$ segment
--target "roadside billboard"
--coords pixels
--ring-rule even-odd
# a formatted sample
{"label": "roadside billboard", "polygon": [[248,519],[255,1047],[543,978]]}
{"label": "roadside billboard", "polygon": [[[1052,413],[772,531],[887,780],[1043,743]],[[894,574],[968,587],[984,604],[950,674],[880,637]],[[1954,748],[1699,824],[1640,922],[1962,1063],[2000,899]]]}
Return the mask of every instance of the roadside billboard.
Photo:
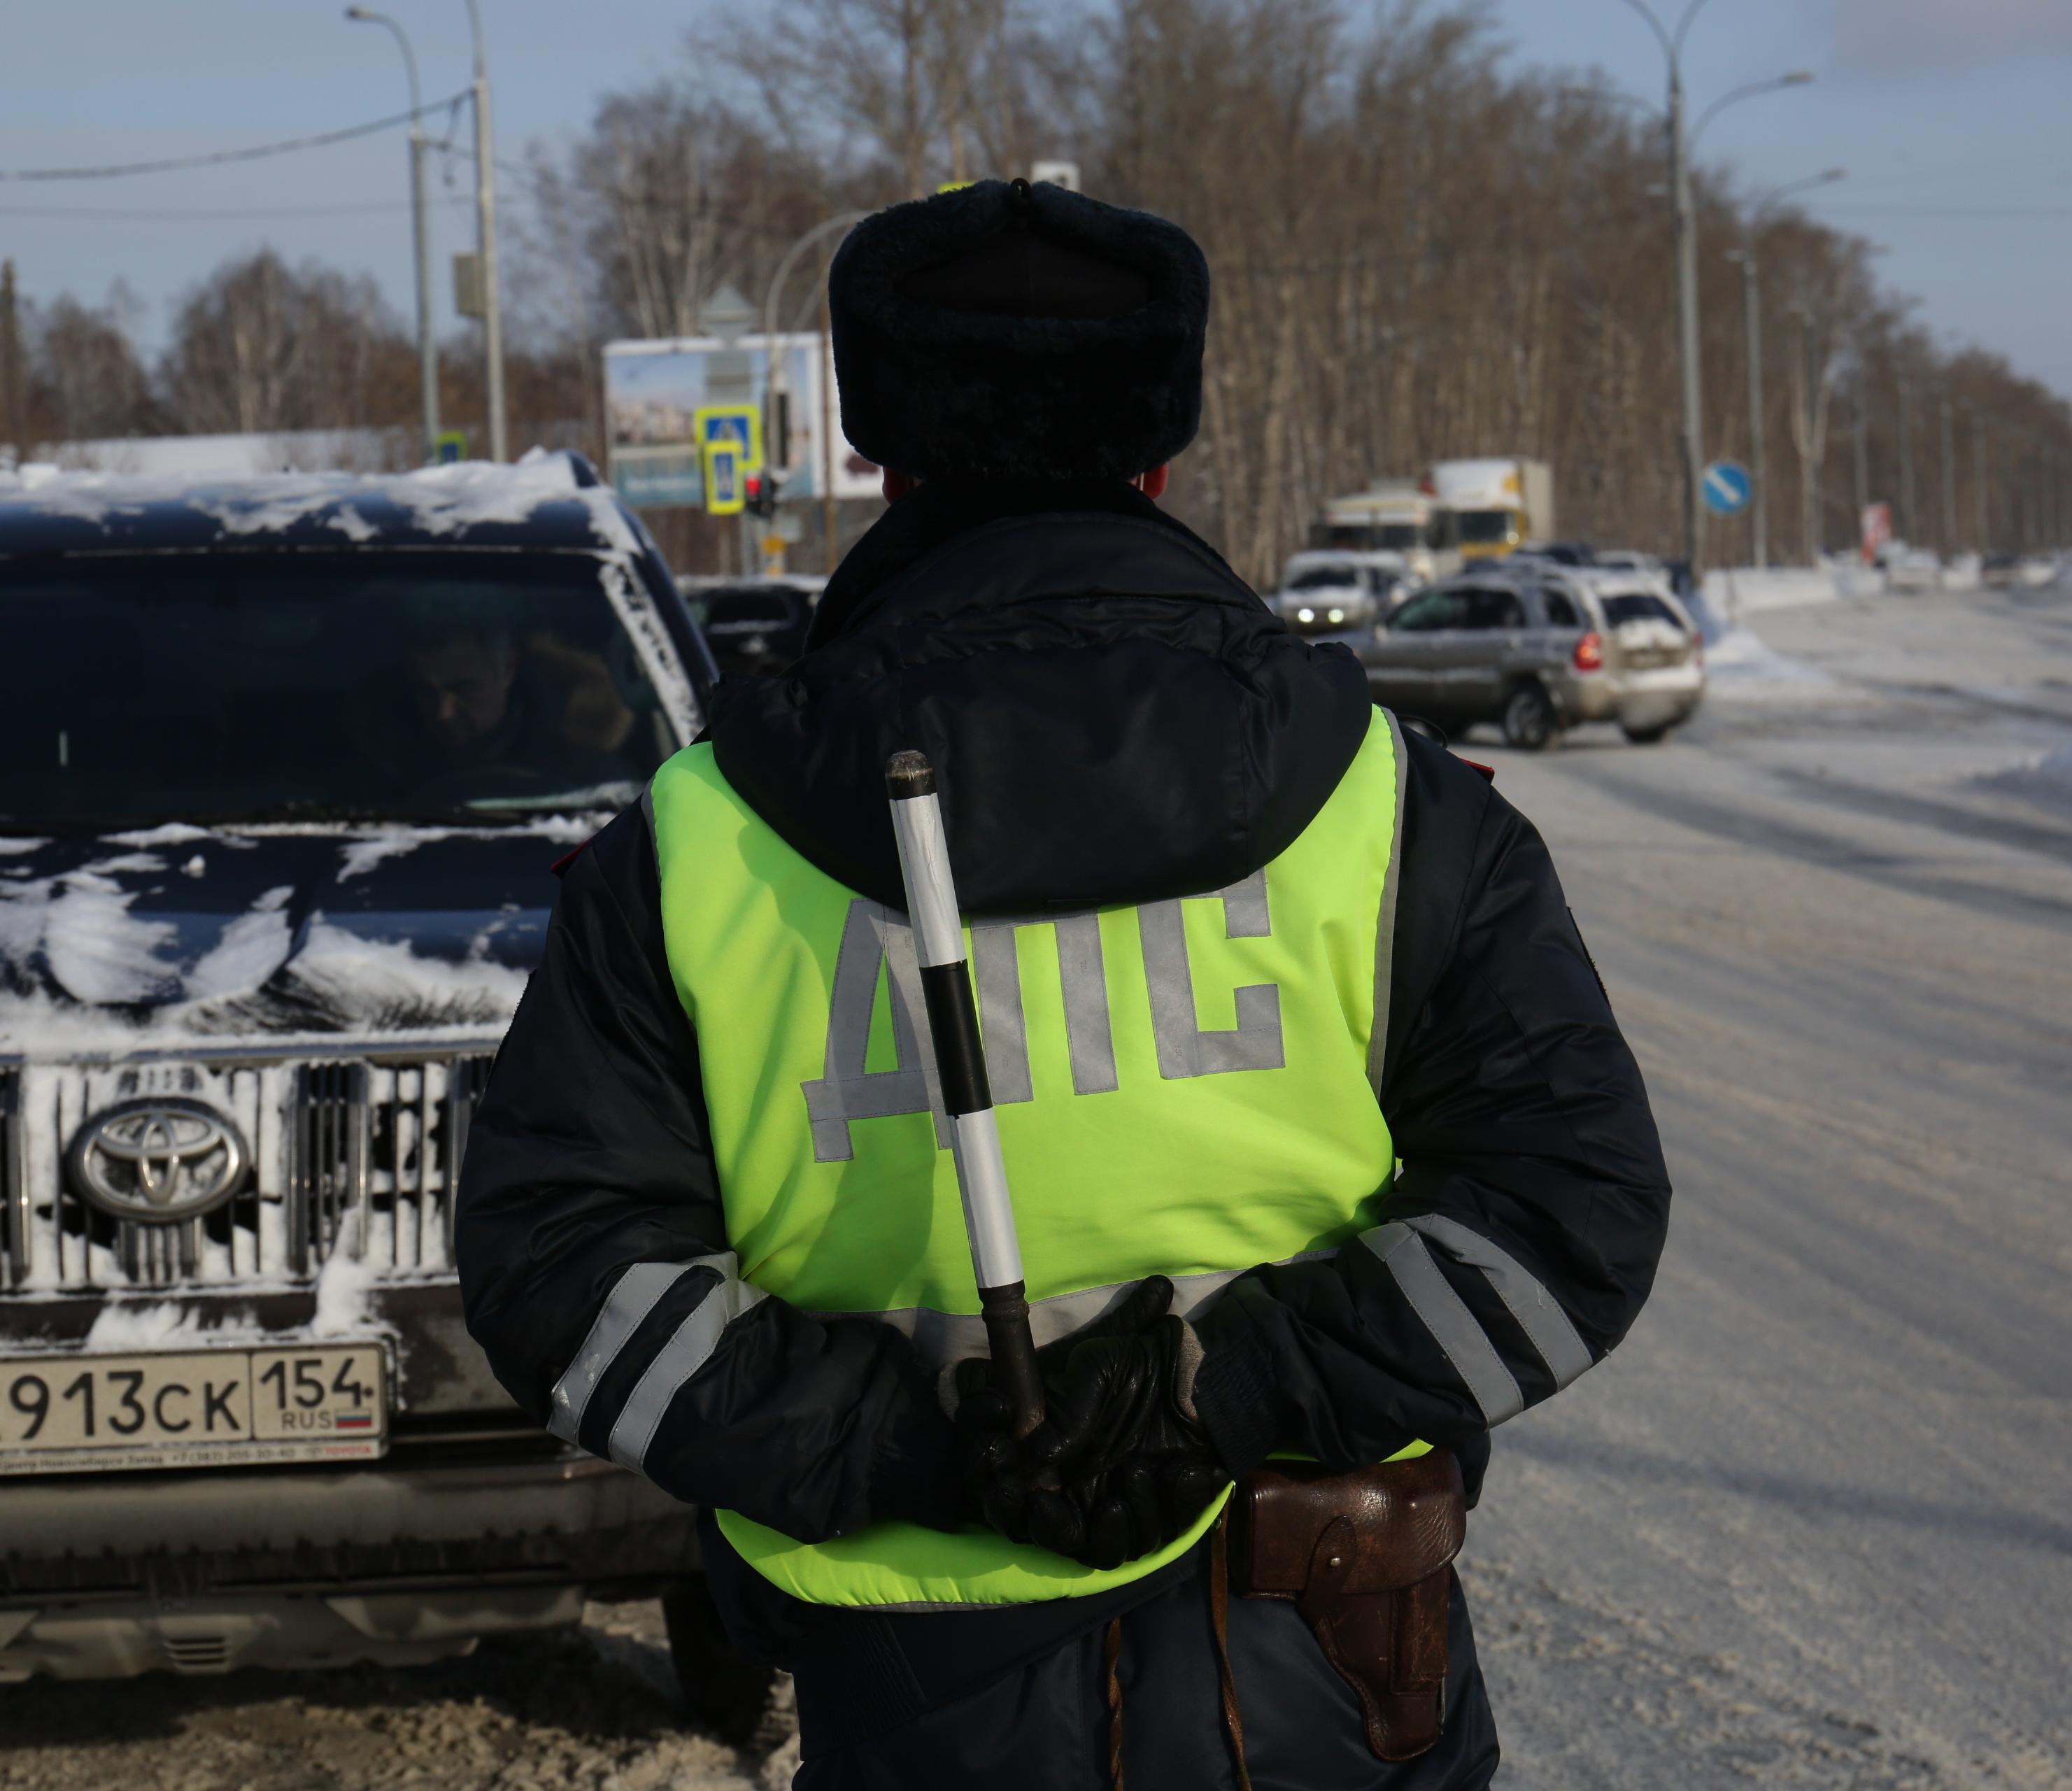
{"label": "roadside billboard", "polygon": [[[763,415],[772,373],[772,338],[751,333],[730,343],[709,337],[622,340],[605,346],[604,368],[609,477],[628,502],[638,507],[705,506],[705,448],[712,413],[746,403]],[[779,398],[757,455],[778,477],[785,500],[820,498],[830,489],[837,499],[879,496],[879,469],[858,455],[841,434],[830,354],[824,336],[797,331],[774,338]]]}

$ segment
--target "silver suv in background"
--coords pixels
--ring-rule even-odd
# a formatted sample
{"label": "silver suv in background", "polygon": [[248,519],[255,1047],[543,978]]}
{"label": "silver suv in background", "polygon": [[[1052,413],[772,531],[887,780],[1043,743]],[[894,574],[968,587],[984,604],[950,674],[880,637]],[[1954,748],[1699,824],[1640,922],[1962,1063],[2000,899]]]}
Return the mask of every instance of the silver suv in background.
{"label": "silver suv in background", "polygon": [[1538,751],[1556,743],[1564,728],[1589,721],[1614,721],[1636,744],[1659,741],[1695,710],[1704,691],[1702,636],[1689,614],[1659,578],[1642,573],[1527,565],[1493,566],[1444,581],[1408,600],[1359,648],[1375,701],[1398,712],[1424,717],[1455,734],[1480,723],[1499,723],[1510,745]]}

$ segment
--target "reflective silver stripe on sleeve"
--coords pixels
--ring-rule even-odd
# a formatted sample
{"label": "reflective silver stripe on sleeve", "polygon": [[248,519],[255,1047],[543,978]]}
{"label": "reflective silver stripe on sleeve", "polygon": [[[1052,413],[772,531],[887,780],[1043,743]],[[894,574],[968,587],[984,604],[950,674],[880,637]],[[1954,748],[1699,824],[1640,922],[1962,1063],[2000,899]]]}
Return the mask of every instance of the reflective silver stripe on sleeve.
{"label": "reflective silver stripe on sleeve", "polygon": [[1363,1234],[1362,1240],[1385,1264],[1410,1306],[1449,1359],[1482,1414],[1486,1424],[1492,1428],[1522,1411],[1525,1404],[1519,1387],[1489,1338],[1433,1262],[1422,1238],[1402,1222],[1392,1222]]}
{"label": "reflective silver stripe on sleeve", "polygon": [[611,1460],[627,1468],[639,1470],[664,1413],[680,1390],[711,1357],[726,1326],[768,1297],[761,1290],[738,1278],[737,1255],[730,1252],[696,1260],[685,1266],[718,1270],[722,1278],[684,1319],[635,1385],[610,1433],[608,1448]]}
{"label": "reflective silver stripe on sleeve", "polygon": [[1401,1221],[1441,1246],[1457,1261],[1480,1270],[1523,1330],[1554,1377],[1557,1390],[1568,1385],[1593,1365],[1595,1358],[1568,1316],[1543,1284],[1499,1246],[1452,1218],[1429,1213]]}
{"label": "reflective silver stripe on sleeve", "polygon": [[639,1262],[627,1269],[615,1283],[573,1360],[553,1390],[549,1432],[565,1442],[574,1443],[586,1409],[598,1383],[636,1328],[668,1288],[693,1266],[686,1262]]}

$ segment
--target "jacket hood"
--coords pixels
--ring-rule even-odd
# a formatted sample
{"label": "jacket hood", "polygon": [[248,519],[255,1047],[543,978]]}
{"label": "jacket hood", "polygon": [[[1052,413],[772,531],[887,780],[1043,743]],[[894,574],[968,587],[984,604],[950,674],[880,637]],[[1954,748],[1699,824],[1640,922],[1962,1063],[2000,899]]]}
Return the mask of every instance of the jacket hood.
{"label": "jacket hood", "polygon": [[960,900],[967,912],[998,913],[1138,902],[1213,890],[1243,879],[1291,844],[1335,788],[1364,738],[1371,709],[1363,669],[1348,649],[1293,637],[1215,551],[1129,487],[1113,484],[1002,490],[926,484],[893,507],[830,581],[808,653],[782,677],[725,681],[716,694],[711,731],[719,767],[740,794],[796,850],[844,884],[898,908],[905,905],[882,777],[895,751],[919,748],[935,764]]}

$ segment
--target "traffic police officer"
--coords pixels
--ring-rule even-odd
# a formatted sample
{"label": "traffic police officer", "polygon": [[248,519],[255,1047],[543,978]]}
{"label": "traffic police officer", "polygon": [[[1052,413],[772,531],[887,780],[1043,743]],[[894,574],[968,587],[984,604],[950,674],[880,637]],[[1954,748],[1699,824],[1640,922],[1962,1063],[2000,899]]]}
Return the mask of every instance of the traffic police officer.
{"label": "traffic police officer", "polygon": [[[1669,1188],[1644,1092],[1537,834],[1478,771],[1374,707],[1352,654],[1291,636],[1214,550],[1158,508],[1167,466],[1197,429],[1210,280],[1197,245],[1174,224],[1047,186],[991,182],[882,212],[852,232],[831,272],[831,313],[845,434],[883,467],[890,507],[829,579],[803,656],[784,676],[723,685],[706,739],[683,750],[567,869],[549,939],[471,1133],[457,1240],[470,1325],[505,1387],[554,1433],[700,1505],[706,1574],[738,1646],[795,1673],[806,1786],[1463,1788],[1487,1784],[1498,1751],[1463,1602],[1441,1559],[1444,1731],[1411,1759],[1381,1760],[1372,1712],[1287,1598],[1230,1598],[1220,1516],[1228,1488],[1277,1455],[1347,1471],[1449,1451],[1473,1500],[1494,1427],[1564,1385],[1620,1340],[1651,1287]],[[882,792],[886,759],[915,747],[937,767],[1054,1421],[1030,1440],[1009,1438],[983,1371],[976,1299]]]}

